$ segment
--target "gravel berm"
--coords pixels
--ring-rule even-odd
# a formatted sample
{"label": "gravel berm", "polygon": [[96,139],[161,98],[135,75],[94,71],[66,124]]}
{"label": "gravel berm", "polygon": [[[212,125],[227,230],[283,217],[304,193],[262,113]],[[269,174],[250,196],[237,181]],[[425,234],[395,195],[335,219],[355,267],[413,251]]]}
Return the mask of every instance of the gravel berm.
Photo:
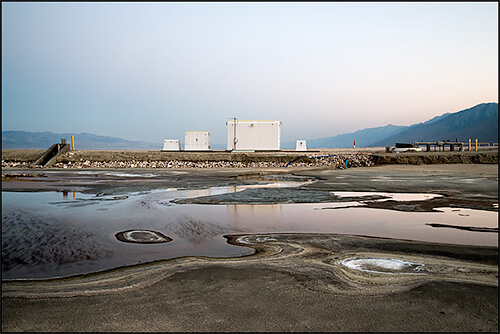
{"label": "gravel berm", "polygon": [[[111,150],[101,151],[93,150],[71,151],[58,157],[57,162],[50,168],[244,168],[267,167],[321,167],[336,168],[367,167],[388,164],[407,164],[411,165],[428,164],[451,164],[455,163],[498,164],[498,149],[494,148],[477,151],[455,151],[396,153],[384,153],[384,148],[359,148],[357,149],[322,149],[317,151],[299,152],[288,150],[284,150],[277,152],[229,152],[225,151],[193,152],[137,151]],[[2,150],[2,167],[27,168],[45,151],[41,150]]]}

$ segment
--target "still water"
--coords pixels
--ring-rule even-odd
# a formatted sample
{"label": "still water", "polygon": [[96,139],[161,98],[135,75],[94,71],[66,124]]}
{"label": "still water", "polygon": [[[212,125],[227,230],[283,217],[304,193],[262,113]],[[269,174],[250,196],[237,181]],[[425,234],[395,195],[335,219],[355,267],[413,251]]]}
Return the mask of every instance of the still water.
{"label": "still water", "polygon": [[[351,234],[457,244],[498,246],[498,233],[474,232],[451,228],[434,228],[428,223],[452,225],[498,228],[497,212],[465,209],[439,208],[439,212],[403,212],[363,207],[361,202],[344,202],[340,203],[251,205],[247,204],[219,205],[180,204],[171,203],[173,199],[214,195],[239,191],[253,186],[232,186],[195,190],[164,189],[138,193],[130,193],[125,196],[91,195],[79,193],[43,192],[2,192],[2,279],[57,277],[99,271],[126,265],[184,256],[201,256],[220,257],[239,256],[253,253],[253,249],[226,244],[225,234],[281,232],[332,233]],[[131,230],[147,230],[156,231],[174,240],[166,243],[140,244],[120,241],[115,237],[117,233]],[[397,200],[431,199],[433,194],[398,194]],[[373,193],[347,193],[335,192],[336,197],[373,195]]]}

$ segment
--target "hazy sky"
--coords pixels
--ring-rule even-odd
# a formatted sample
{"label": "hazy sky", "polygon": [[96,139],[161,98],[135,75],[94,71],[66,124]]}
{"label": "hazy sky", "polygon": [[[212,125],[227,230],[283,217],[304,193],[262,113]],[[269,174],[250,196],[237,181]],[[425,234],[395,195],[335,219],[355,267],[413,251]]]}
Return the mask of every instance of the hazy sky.
{"label": "hazy sky", "polygon": [[162,143],[164,139],[180,139],[183,143],[185,131],[210,131],[213,143],[226,143],[226,121],[234,116],[242,120],[279,119],[282,123],[282,142],[325,137],[388,124],[411,125],[448,112],[456,112],[484,102],[498,102],[498,2],[444,3],[364,3],[340,2],[240,3],[156,3],[8,3],[2,2],[2,130],[45,131],[60,133],[89,133]]}

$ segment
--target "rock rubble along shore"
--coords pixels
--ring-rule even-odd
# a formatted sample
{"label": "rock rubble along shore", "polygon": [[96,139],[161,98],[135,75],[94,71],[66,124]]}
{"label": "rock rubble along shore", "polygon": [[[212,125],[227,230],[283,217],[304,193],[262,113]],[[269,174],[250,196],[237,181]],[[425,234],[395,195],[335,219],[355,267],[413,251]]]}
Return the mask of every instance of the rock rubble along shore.
{"label": "rock rubble along shore", "polygon": [[[245,168],[268,167],[328,167],[335,168],[358,167],[369,167],[374,165],[373,157],[370,155],[352,154],[354,155],[339,155],[319,157],[315,157],[301,156],[287,162],[267,161],[230,161],[226,160],[214,161],[207,160],[203,161],[167,160],[169,161],[153,160],[149,160],[145,161],[133,159],[129,161],[122,161],[118,160],[108,161],[93,161],[86,159],[80,159],[80,161],[63,161],[55,163],[52,167],[59,168],[126,168]],[[30,162],[22,161],[6,161],[2,160],[2,167],[14,167],[26,168],[30,167]],[[32,166],[35,168],[43,168],[39,166]]]}
{"label": "rock rubble along shore", "polygon": [[[477,151],[416,152],[406,153],[384,153],[380,151],[345,149],[301,153],[289,151],[244,153],[240,152],[173,152],[151,151],[71,151],[58,157],[52,168],[238,168],[279,167],[324,167],[338,169],[354,167],[368,167],[376,165],[399,164],[410,165],[433,164],[498,164],[498,148],[491,148]],[[32,163],[42,155],[44,150],[2,150],[2,168],[30,168]]]}

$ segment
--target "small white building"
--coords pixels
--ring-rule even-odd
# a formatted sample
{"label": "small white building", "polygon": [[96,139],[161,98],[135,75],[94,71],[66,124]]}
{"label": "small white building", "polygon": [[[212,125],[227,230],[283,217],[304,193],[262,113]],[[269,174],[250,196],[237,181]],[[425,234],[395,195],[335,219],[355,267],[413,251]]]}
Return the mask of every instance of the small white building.
{"label": "small white building", "polygon": [[280,151],[280,132],[282,123],[278,120],[238,120],[235,117],[226,123],[227,127],[227,150],[247,150],[276,151]]}
{"label": "small white building", "polygon": [[296,143],[296,151],[307,151],[306,140],[297,140]]}
{"label": "small white building", "polygon": [[180,141],[178,140],[164,140],[163,148],[162,151],[180,151]]}
{"label": "small white building", "polygon": [[211,150],[210,132],[206,131],[187,131],[185,134],[185,151],[204,151]]}

